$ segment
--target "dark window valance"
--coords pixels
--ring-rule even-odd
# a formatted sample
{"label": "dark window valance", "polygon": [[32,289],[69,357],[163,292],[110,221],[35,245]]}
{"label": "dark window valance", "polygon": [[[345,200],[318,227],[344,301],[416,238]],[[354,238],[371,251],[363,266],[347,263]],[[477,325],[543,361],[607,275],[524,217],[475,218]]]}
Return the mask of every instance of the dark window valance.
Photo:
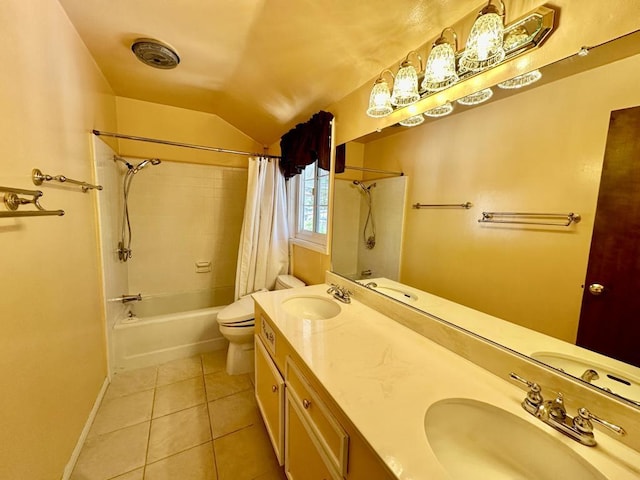
{"label": "dark window valance", "polygon": [[[318,161],[319,167],[325,170],[330,170],[331,122],[334,116],[328,112],[320,111],[312,116],[310,120],[305,123],[301,123],[282,136],[280,144],[281,150],[281,156],[280,167],[285,178],[290,178],[302,172],[306,166]],[[336,160],[336,173],[344,172],[344,158],[340,167]]]}

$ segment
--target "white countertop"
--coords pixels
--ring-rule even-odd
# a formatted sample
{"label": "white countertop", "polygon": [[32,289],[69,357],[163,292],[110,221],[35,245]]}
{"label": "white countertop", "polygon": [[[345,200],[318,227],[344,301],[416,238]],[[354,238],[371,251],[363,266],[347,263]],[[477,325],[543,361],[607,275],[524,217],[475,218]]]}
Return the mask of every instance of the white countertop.
{"label": "white countertop", "polygon": [[291,296],[314,295],[331,298],[326,292],[328,284],[300,288],[257,293],[253,296],[278,329],[383,461],[401,480],[450,479],[429,447],[424,429],[424,415],[429,406],[439,400],[450,398],[471,398],[497,406],[539,427],[585,458],[609,480],[637,480],[640,476],[640,454],[597,431],[598,447],[585,447],[547,426],[524,411],[520,405],[526,393],[506,379],[500,378],[355,300],[348,304],[339,303],[342,312],[329,320],[301,320],[290,315],[280,306],[283,300]]}

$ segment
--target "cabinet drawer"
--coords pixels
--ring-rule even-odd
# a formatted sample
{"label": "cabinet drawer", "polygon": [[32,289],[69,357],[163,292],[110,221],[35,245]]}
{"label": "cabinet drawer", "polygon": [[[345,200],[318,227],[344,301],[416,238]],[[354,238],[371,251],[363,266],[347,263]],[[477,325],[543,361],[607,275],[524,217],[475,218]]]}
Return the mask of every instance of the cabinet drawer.
{"label": "cabinet drawer", "polygon": [[307,421],[317,440],[322,446],[332,466],[339,475],[345,477],[347,472],[348,454],[348,435],[331,413],[301,371],[290,358],[286,360],[286,380],[287,394],[292,402],[297,406]]}
{"label": "cabinet drawer", "polygon": [[263,344],[262,340],[256,336],[255,341],[255,389],[257,404],[264,420],[267,431],[275,451],[279,464],[283,466],[284,460],[283,456],[284,450],[284,405],[285,383]]}

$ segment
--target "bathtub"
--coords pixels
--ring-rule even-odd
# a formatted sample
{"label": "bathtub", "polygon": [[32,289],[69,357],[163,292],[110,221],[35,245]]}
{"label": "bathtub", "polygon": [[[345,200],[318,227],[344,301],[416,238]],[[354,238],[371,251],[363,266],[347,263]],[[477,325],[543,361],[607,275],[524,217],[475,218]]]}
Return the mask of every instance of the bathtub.
{"label": "bathtub", "polygon": [[176,359],[188,357],[202,353],[226,348],[228,343],[220,333],[217,322],[217,314],[224,306],[210,306],[210,292],[203,291],[168,295],[144,296],[142,301],[129,303],[122,317],[117,320],[113,328],[113,369],[117,371],[139,368],[159,364]]}

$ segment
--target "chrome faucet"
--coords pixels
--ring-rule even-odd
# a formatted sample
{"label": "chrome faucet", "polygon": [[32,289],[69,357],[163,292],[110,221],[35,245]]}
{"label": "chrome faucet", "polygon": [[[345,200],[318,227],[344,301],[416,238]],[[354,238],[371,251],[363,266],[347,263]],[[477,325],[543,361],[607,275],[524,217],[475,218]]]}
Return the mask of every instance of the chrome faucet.
{"label": "chrome faucet", "polygon": [[378,286],[376,282],[371,281],[363,285],[367,288],[375,289]]}
{"label": "chrome faucet", "polygon": [[545,401],[542,396],[540,387],[537,383],[529,381],[512,372],[509,377],[528,386],[529,390],[525,399],[522,403],[523,408],[529,413],[555,429],[584,445],[593,446],[597,444],[593,431],[593,421],[621,436],[627,434],[623,428],[598,417],[585,408],[579,408],[576,416],[572,417],[567,414],[562,393],[559,393],[555,399]]}
{"label": "chrome faucet", "polygon": [[333,284],[332,283],[330,287],[327,291],[328,294],[333,294],[333,297],[341,302],[349,304],[351,301],[350,295],[353,293],[346,288]]}
{"label": "chrome faucet", "polygon": [[124,294],[122,296],[122,303],[125,304],[131,302],[138,301],[142,301],[141,293],[136,294],[138,295]]}

